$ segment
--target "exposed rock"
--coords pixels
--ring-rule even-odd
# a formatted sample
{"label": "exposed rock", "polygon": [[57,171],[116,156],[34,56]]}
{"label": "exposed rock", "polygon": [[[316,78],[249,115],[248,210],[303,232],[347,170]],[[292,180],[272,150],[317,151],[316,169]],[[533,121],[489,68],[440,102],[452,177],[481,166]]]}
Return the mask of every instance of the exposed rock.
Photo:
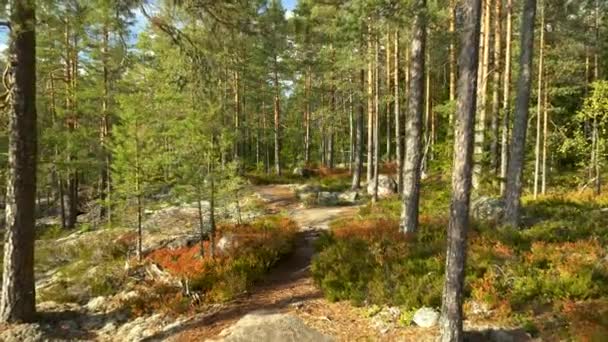
{"label": "exposed rock", "polygon": [[338,196],[338,194],[333,192],[319,192],[317,202],[318,205],[327,206],[337,205],[339,201]]}
{"label": "exposed rock", "polygon": [[103,311],[106,309],[107,305],[107,298],[102,296],[101,296],[91,299],[86,305],[86,309],[93,312]]}
{"label": "exposed rock", "polygon": [[509,333],[503,330],[491,330],[489,334],[489,340],[493,342],[515,342],[515,337]]}
{"label": "exposed rock", "polygon": [[474,219],[479,220],[484,220],[497,221],[501,219],[504,214],[505,209],[505,205],[504,200],[498,198],[494,198],[486,196],[482,196],[472,201],[471,206],[471,214]]}
{"label": "exposed rock", "polygon": [[33,342],[44,341],[44,334],[43,330],[39,324],[20,324],[12,326],[8,329],[0,333],[0,341],[12,341],[29,342]]}
{"label": "exposed rock", "polygon": [[321,189],[319,185],[315,184],[311,184],[305,183],[307,184],[297,184],[293,186],[293,190],[295,191],[299,194],[304,193],[309,193],[313,192],[315,193],[320,191]]}
{"label": "exposed rock", "polygon": [[309,205],[316,204],[317,202],[318,197],[318,193],[316,192],[306,192],[302,193],[298,193],[297,198],[305,204]]}
{"label": "exposed rock", "polygon": [[440,316],[439,312],[432,308],[427,307],[423,307],[415,312],[414,317],[413,315],[412,321],[418,326],[426,328],[435,326],[438,322]]}
{"label": "exposed rock", "polygon": [[356,191],[351,191],[353,190],[349,191],[346,191],[338,195],[339,200],[344,203],[353,204],[357,201],[359,197],[359,193]]}
{"label": "exposed rock", "polygon": [[190,247],[199,242],[200,240],[200,236],[198,235],[190,234],[192,235],[187,235],[179,236],[172,240],[166,244],[166,247],[170,249],[178,249],[184,247]]}
{"label": "exposed rock", "polygon": [[396,327],[397,324],[401,315],[401,310],[397,307],[385,307],[376,313],[375,313],[371,320],[371,325],[378,331],[382,334],[385,334]]}
{"label": "exposed rock", "polygon": [[249,314],[240,319],[236,324],[222,331],[219,338],[211,341],[234,342],[255,342],[259,341],[274,342],[325,342],[334,341],[334,339],[319,332],[305,325],[301,319],[292,315],[258,311]]}
{"label": "exposed rock", "polygon": [[[385,198],[397,193],[397,184],[390,176],[386,175],[378,175],[378,198]],[[374,191],[374,185],[373,180],[368,183],[367,188],[367,193],[371,195]]]}

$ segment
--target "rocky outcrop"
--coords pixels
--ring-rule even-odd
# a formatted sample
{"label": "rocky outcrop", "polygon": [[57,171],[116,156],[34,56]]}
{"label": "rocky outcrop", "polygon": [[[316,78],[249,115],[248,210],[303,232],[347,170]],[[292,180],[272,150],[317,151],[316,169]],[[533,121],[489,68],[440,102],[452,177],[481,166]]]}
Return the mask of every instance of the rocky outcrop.
{"label": "rocky outcrop", "polygon": [[471,206],[471,215],[474,219],[478,220],[493,221],[497,221],[501,220],[504,214],[505,210],[505,203],[503,199],[490,197],[486,196],[482,196],[472,201]]}
{"label": "rocky outcrop", "polygon": [[427,307],[423,307],[416,311],[413,316],[412,321],[414,323],[418,326],[425,328],[433,327],[438,323],[440,315],[438,311],[432,308]]}
{"label": "rocky outcrop", "polygon": [[[390,176],[386,175],[378,175],[378,198],[386,198],[397,193],[397,184]],[[367,186],[367,192],[370,196],[374,191],[374,185],[373,181],[370,181]]]}
{"label": "rocky outcrop", "polygon": [[334,341],[334,339],[319,332],[305,325],[301,319],[292,315],[275,313],[264,311],[257,311],[249,314],[240,319],[237,323],[221,332],[218,339],[211,340],[217,342],[255,342],[259,341],[274,342],[325,342]]}

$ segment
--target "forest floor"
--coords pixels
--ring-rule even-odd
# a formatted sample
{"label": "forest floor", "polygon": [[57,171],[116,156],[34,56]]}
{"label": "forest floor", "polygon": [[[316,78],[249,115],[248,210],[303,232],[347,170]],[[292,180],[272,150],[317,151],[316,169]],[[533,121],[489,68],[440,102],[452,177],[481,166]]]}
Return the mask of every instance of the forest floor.
{"label": "forest floor", "polygon": [[[329,225],[333,220],[355,217],[359,209],[355,206],[306,208],[298,202],[291,187],[287,185],[257,186],[254,190],[267,205],[271,211],[283,212],[299,224],[300,231],[295,250],[291,256],[283,261],[259,284],[249,293],[225,305],[216,313],[191,320],[188,324],[183,325],[166,337],[173,341],[202,341],[213,338],[232,325],[248,313],[266,311],[293,315],[300,318],[308,326],[339,341],[435,341],[439,333],[436,328],[402,327],[393,326],[391,329],[380,331],[366,314],[366,309],[354,306],[347,302],[331,302],[325,299],[321,291],[315,285],[310,272],[310,264],[315,251],[313,243],[320,231],[329,229]],[[490,325],[481,325],[470,327],[469,341],[483,341],[481,330],[497,328]],[[513,341],[529,341],[526,335],[515,329],[510,335]]]}

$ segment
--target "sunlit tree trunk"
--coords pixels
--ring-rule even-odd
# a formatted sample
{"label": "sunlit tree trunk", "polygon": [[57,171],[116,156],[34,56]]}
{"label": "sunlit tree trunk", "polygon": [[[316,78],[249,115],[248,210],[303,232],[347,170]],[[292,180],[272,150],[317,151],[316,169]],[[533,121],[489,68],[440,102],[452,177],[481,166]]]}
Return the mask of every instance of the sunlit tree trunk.
{"label": "sunlit tree trunk", "polygon": [[380,158],[379,149],[380,145],[379,138],[379,97],[380,72],[379,49],[379,43],[377,35],[374,39],[374,75],[375,73],[374,82],[374,106],[373,111],[374,115],[373,124],[374,129],[373,132],[374,139],[373,140],[373,179],[373,184],[372,203],[376,203],[378,199],[378,183]]}
{"label": "sunlit tree trunk", "polygon": [[487,104],[488,77],[489,73],[490,42],[491,30],[491,4],[493,0],[483,0],[484,7],[483,10],[483,23],[480,34],[484,37],[480,47],[482,57],[479,61],[481,68],[478,74],[477,117],[476,121],[475,144],[475,161],[473,179],[473,187],[478,188],[482,176],[483,168],[485,145],[486,124]]}
{"label": "sunlit tree trunk", "polygon": [[494,25],[494,40],[493,63],[492,101],[491,125],[490,160],[491,171],[494,175],[498,175],[499,155],[499,132],[500,110],[501,65],[502,49],[502,0],[495,0],[494,7],[495,18]]}
{"label": "sunlit tree trunk", "polygon": [[543,113],[543,143],[541,173],[542,173],[541,186],[541,193],[544,194],[546,193],[547,171],[547,155],[548,133],[548,119],[549,121],[548,112],[548,85],[546,80],[545,82],[544,93],[544,97],[543,102],[544,100]]}
{"label": "sunlit tree trunk", "polygon": [[459,10],[463,25],[463,29],[460,35],[461,50],[458,60],[460,73],[459,78],[456,117],[454,139],[454,159],[452,175],[452,197],[448,230],[446,262],[441,315],[441,342],[448,342],[463,341],[463,312],[462,308],[466,259],[467,233],[469,222],[469,211],[472,175],[474,131],[475,127],[476,86],[478,67],[478,58],[480,22],[480,0],[463,0],[459,6]]}
{"label": "sunlit tree trunk", "polygon": [[[352,182],[351,189],[355,190],[360,188],[361,176],[362,171],[363,167],[363,138],[364,134],[363,129],[365,108],[363,96],[360,96],[358,103],[359,103],[359,108],[358,113],[356,119],[356,137],[355,146],[356,150],[355,155],[355,162]],[[361,94],[365,93],[364,92],[365,86],[365,71],[361,68],[360,75],[360,86]]]}
{"label": "sunlit tree trunk", "polygon": [[[450,0],[450,5],[449,28],[450,35],[449,58],[449,99],[452,103],[456,98],[456,81],[457,73],[456,50],[455,42],[456,40],[456,32],[455,28],[456,16],[456,0]],[[453,122],[453,115],[451,110],[449,116],[449,120],[450,126]]]}
{"label": "sunlit tree trunk", "polygon": [[306,95],[305,122],[305,163],[308,164],[310,163],[311,133],[310,127],[311,107],[311,102],[312,72],[310,66],[308,66],[306,76],[306,81],[305,87]]}
{"label": "sunlit tree trunk", "polygon": [[518,227],[521,205],[520,198],[522,190],[522,181],[525,152],[525,147],[531,83],[532,65],[534,38],[534,23],[536,11],[536,0],[525,0],[522,16],[521,42],[519,68],[519,76],[513,128],[513,132],[507,174],[507,180],[505,192],[506,207],[504,219],[506,224],[514,227]]}
{"label": "sunlit tree trunk", "polygon": [[[385,93],[388,97],[391,93],[391,81],[392,83],[391,70],[392,66],[391,61],[391,38],[390,27],[387,26],[386,40],[385,69],[386,76],[385,83],[386,86]],[[392,112],[391,110],[392,100],[387,100],[385,109],[386,113],[386,160],[390,162],[392,153],[391,142],[391,116]]]}
{"label": "sunlit tree trunk", "polygon": [[512,0],[507,0],[506,7],[506,25],[505,29],[506,33],[505,40],[505,58],[503,85],[503,97],[501,130],[501,150],[500,173],[500,192],[501,196],[504,195],[506,185],[506,181],[508,162],[509,140],[510,106],[511,74],[511,55],[512,33]]}
{"label": "sunlit tree trunk", "polygon": [[280,86],[278,76],[278,58],[279,57],[275,56],[274,61],[274,93],[275,91],[274,98],[274,155],[275,171],[277,175],[281,175],[281,125],[280,118],[281,114],[280,95]]}
{"label": "sunlit tree trunk", "polygon": [[403,159],[402,152],[403,146],[402,123],[402,119],[400,103],[401,99],[400,100],[399,71],[399,31],[397,28],[394,35],[394,112],[395,120],[394,118],[395,126],[395,148],[397,167],[397,175],[398,193],[400,193],[402,188],[403,164]]}
{"label": "sunlit tree trunk", "polygon": [[541,149],[541,129],[542,117],[543,95],[542,97],[543,89],[544,63],[544,21],[545,21],[543,0],[541,0],[540,9],[540,32],[539,53],[538,76],[537,98],[536,119],[536,130],[535,153],[534,185],[533,192],[534,197],[536,200],[539,190],[540,175]]}
{"label": "sunlit tree trunk", "polygon": [[34,271],[35,211],[37,153],[36,73],[35,4],[34,0],[12,0],[10,4],[10,20],[12,28],[8,58],[10,65],[9,77],[12,86],[10,100],[8,104],[9,128],[7,191],[5,208],[6,218],[2,284],[0,304],[0,321],[4,323],[27,322],[34,321],[36,312],[35,303],[36,302]]}
{"label": "sunlit tree trunk", "polygon": [[367,131],[368,129],[367,146],[367,181],[368,185],[372,181],[373,173],[373,153],[374,131],[374,115],[373,80],[374,82],[373,73],[373,51],[372,36],[371,21],[368,20],[367,51],[367,98],[368,124]]}
{"label": "sunlit tree trunk", "polygon": [[409,98],[408,111],[406,119],[406,150],[404,164],[402,209],[400,223],[400,231],[407,233],[415,232],[418,227],[419,198],[422,149],[422,122],[424,99],[425,48],[426,38],[426,18],[424,13],[426,9],[426,0],[416,0],[415,5],[416,13],[412,30],[411,55],[411,77],[409,89]]}

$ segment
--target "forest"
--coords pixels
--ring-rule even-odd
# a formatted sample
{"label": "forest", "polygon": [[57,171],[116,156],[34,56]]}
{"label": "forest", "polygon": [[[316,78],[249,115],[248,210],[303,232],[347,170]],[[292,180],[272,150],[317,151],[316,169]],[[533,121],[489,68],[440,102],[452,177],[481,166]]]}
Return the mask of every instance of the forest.
{"label": "forest", "polygon": [[0,0],[0,228],[1,240],[0,341],[608,341],[608,195],[605,184],[608,162],[608,0]]}

